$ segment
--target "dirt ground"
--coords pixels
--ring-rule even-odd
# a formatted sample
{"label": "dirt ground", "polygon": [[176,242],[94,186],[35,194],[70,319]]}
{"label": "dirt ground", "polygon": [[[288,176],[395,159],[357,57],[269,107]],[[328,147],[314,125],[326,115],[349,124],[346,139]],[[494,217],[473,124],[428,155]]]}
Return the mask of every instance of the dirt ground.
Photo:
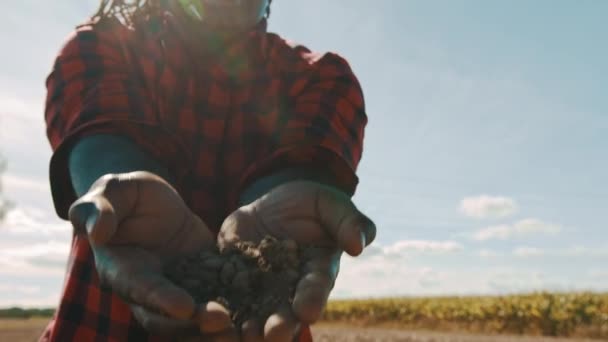
{"label": "dirt ground", "polygon": [[[428,332],[416,332],[382,328],[365,328],[349,326],[325,325],[321,324],[313,327],[314,341],[323,342],[329,341],[342,342],[373,342],[377,341],[382,342],[432,342],[567,342],[582,341],[589,342],[598,340],[570,339],[560,339],[525,337],[493,336],[466,335],[464,334],[451,334]],[[31,320],[0,320],[0,341],[19,342],[33,342],[37,340],[49,319],[33,319]]]}
{"label": "dirt ground", "polygon": [[598,340],[558,338],[528,337],[514,336],[500,336],[474,335],[447,333],[441,333],[422,331],[408,331],[396,329],[384,328],[366,328],[349,326],[329,325],[320,324],[312,328],[314,341],[323,342],[329,341],[342,342],[413,342],[573,342],[578,341],[585,342],[598,341]]}
{"label": "dirt ground", "polygon": [[0,341],[15,342],[30,342],[37,341],[50,319],[45,318],[43,319],[31,319],[27,320],[11,319],[0,319]]}

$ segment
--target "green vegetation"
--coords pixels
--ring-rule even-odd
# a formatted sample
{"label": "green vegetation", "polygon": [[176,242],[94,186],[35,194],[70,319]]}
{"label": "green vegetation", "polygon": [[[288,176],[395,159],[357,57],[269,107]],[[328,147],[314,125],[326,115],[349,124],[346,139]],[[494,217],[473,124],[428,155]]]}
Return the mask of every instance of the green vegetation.
{"label": "green vegetation", "polygon": [[51,317],[54,313],[55,309],[50,308],[36,309],[24,309],[16,307],[11,308],[0,309],[0,319],[8,319],[6,318],[15,319],[24,319],[44,317]]}
{"label": "green vegetation", "polygon": [[[590,293],[536,293],[525,295],[471,297],[390,298],[384,299],[350,300],[330,301],[323,317],[323,322],[375,326],[387,326],[408,329],[418,329],[493,334],[516,334],[597,338],[608,339],[608,294]],[[49,317],[53,315],[54,309],[32,309],[10,308],[0,310],[0,318],[16,318]]]}
{"label": "green vegetation", "polygon": [[555,336],[572,336],[596,338],[608,338],[608,294],[584,293],[538,293],[526,295],[473,297],[451,297],[405,298],[333,301],[329,303],[323,318],[325,322],[365,325],[385,325],[413,329],[428,329],[450,331],[462,331],[478,333],[517,334]]}

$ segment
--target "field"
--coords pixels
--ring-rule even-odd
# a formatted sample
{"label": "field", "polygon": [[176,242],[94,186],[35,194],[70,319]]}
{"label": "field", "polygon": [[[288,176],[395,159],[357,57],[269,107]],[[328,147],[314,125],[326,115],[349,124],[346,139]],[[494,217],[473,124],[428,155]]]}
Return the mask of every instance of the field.
{"label": "field", "polygon": [[437,332],[420,330],[416,331],[393,328],[371,327],[364,327],[349,325],[337,325],[322,323],[313,327],[313,335],[314,341],[327,342],[327,341],[338,342],[374,342],[378,341],[387,342],[494,342],[595,342],[599,340],[579,338],[565,338],[511,335],[468,334],[463,332]]}
{"label": "field", "polygon": [[41,333],[46,326],[50,318],[32,318],[24,319],[20,318],[16,319],[2,318],[0,321],[0,341],[21,342],[28,342],[37,341]]}
{"label": "field", "polygon": [[403,329],[484,334],[499,334],[608,339],[608,294],[584,293],[539,293],[513,296],[477,297],[411,298],[381,299],[352,301],[334,301],[330,302],[324,316],[324,322],[367,327],[391,327]]}
{"label": "field", "polygon": [[[359,341],[456,342],[464,341],[477,342],[485,341],[500,342],[540,342],[608,340],[608,294],[582,293],[539,293],[519,296],[485,297],[404,298],[330,302],[321,323],[312,328],[315,341]],[[51,310],[33,311],[13,309],[0,311],[0,341],[22,342],[36,340],[49,318],[34,318],[42,313],[49,314]]]}
{"label": "field", "polygon": [[[328,341],[341,342],[357,341],[358,342],[388,341],[411,342],[572,342],[593,341],[585,339],[547,338],[535,337],[476,335],[461,333],[446,333],[423,331],[412,331],[390,328],[360,327],[345,325],[320,323],[313,328],[314,340],[322,342]],[[0,341],[21,342],[32,342],[37,340],[48,321],[48,318],[33,318],[29,319],[0,319]]]}

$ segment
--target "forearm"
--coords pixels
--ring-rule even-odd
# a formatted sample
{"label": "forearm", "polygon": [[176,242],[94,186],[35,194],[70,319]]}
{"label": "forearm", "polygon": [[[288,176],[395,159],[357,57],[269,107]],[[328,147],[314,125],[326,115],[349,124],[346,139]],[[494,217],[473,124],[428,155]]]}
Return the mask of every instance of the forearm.
{"label": "forearm", "polygon": [[136,171],[147,171],[155,174],[165,179],[170,183],[174,182],[166,167],[154,159],[129,140],[120,136],[108,135],[93,135],[84,138],[77,143],[71,150],[69,156],[69,170],[72,183],[77,196],[81,196],[88,191],[91,185],[98,179],[106,174],[119,173],[124,173]]}

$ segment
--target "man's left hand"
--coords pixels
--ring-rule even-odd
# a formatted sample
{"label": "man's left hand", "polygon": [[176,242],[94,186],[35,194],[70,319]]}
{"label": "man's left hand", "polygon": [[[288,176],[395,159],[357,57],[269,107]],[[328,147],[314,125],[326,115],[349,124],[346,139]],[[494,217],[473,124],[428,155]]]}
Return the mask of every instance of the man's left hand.
{"label": "man's left hand", "polygon": [[335,188],[311,181],[291,181],[275,187],[266,194],[247,205],[241,207],[226,218],[221,228],[218,240],[221,249],[241,241],[259,242],[267,235],[280,239],[292,239],[301,246],[310,245],[320,246],[304,267],[304,272],[297,285],[293,306],[281,308],[264,323],[252,321],[246,322],[242,328],[242,341],[291,341],[300,324],[312,324],[318,320],[324,309],[338,273],[341,253],[345,252],[352,256],[358,256],[375,238],[376,228],[373,222],[359,211],[348,196]]}

